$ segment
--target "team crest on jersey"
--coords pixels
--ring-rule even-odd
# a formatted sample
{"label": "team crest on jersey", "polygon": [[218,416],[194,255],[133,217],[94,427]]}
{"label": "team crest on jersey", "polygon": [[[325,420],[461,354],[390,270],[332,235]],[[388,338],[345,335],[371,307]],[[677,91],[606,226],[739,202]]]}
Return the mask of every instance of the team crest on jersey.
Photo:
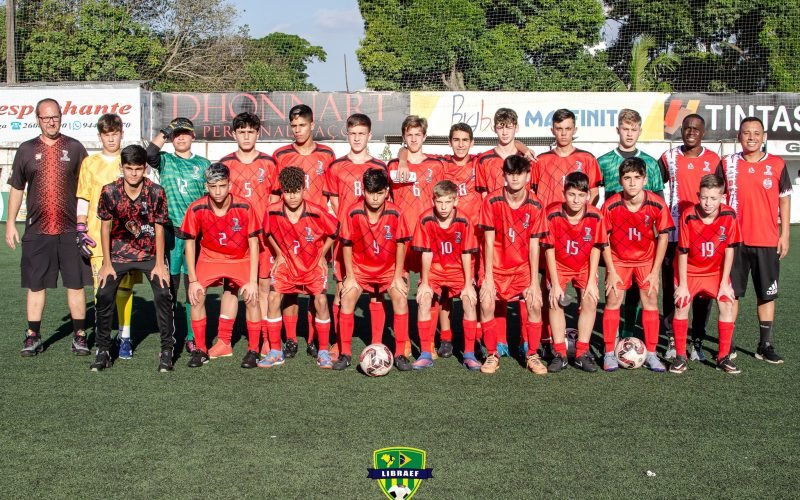
{"label": "team crest on jersey", "polygon": [[35,156],[35,160],[38,161],[42,159],[42,154],[40,153],[36,153]]}
{"label": "team crest on jersey", "polygon": [[765,169],[764,174],[766,176],[772,176],[771,166],[769,165],[765,165]]}
{"label": "team crest on jersey", "polygon": [[755,173],[755,169],[752,167],[751,166],[748,170],[748,173],[752,174]]}
{"label": "team crest on jersey", "polygon": [[765,189],[770,189],[773,185],[772,180],[768,178],[766,180],[765,178],[762,184]]}
{"label": "team crest on jersey", "polygon": [[62,155],[59,161],[68,162],[71,160],[68,154],[68,151],[66,150],[62,150]]}
{"label": "team crest on jersey", "polygon": [[575,164],[576,171],[582,171],[582,167],[583,165],[581,161],[576,161]]}
{"label": "team crest on jersey", "polygon": [[693,163],[689,163],[687,167],[688,170],[693,170],[694,168],[694,167]]}
{"label": "team crest on jersey", "polygon": [[530,214],[526,212],[524,221],[522,225],[523,228],[526,229],[529,227],[530,221]]}
{"label": "team crest on jersey", "polygon": [[384,236],[385,240],[392,240],[393,236],[391,230],[391,226],[389,225],[384,225],[384,229],[385,231]]}
{"label": "team crest on jersey", "polygon": [[232,218],[233,228],[232,226],[232,231],[237,232],[241,231],[241,228],[240,223],[238,218],[234,217]]}
{"label": "team crest on jersey", "polygon": [[431,183],[433,182],[433,173],[432,169],[428,168],[425,174],[425,181],[430,184]]}
{"label": "team crest on jersey", "polygon": [[263,168],[259,168],[258,171],[257,181],[260,185],[261,184],[264,182],[265,178],[265,171]]}
{"label": "team crest on jersey", "polygon": [[720,228],[719,241],[722,242],[727,240],[726,230],[725,226],[720,226]]}
{"label": "team crest on jersey", "polygon": [[704,161],[704,166],[703,171],[705,172],[709,172],[711,171],[710,167],[710,163],[708,161]]}
{"label": "team crest on jersey", "polygon": [[316,175],[323,175],[324,171],[324,169],[323,164],[321,160],[317,160]]}
{"label": "team crest on jersey", "polygon": [[143,201],[141,204],[141,208],[140,213],[143,214],[147,214],[148,209],[147,204],[147,202]]}
{"label": "team crest on jersey", "polygon": [[305,238],[306,242],[310,243],[313,242],[314,237],[313,234],[312,229],[306,225],[305,230]]}
{"label": "team crest on jersey", "polygon": [[645,226],[649,226],[650,218],[651,217],[647,214],[645,214],[644,217],[644,224]]}
{"label": "team crest on jersey", "polygon": [[460,231],[456,231],[455,234],[455,242],[456,244],[460,244],[462,241],[462,234]]}
{"label": "team crest on jersey", "polygon": [[591,241],[592,240],[591,229],[590,227],[586,227],[585,229],[584,227],[585,233],[584,237],[583,235],[583,240],[587,242]]}

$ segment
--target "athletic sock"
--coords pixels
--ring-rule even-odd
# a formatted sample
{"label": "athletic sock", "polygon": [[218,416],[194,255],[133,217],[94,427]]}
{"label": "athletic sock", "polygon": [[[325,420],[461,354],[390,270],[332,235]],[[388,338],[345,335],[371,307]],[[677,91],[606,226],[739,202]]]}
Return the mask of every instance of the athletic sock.
{"label": "athletic sock", "polygon": [[483,336],[484,344],[487,350],[488,354],[497,354],[497,345],[498,341],[497,326],[497,318],[494,318],[489,321],[482,321],[481,324],[483,332]]}
{"label": "athletic sock", "polygon": [[294,341],[296,344],[297,338],[297,333],[298,315],[283,315],[283,322],[284,328],[286,332],[286,339]]}
{"label": "athletic sock", "polygon": [[267,329],[269,340],[270,350],[281,351],[281,339],[282,317],[278,316],[277,318],[269,318],[266,320],[267,324]]}
{"label": "athletic sock", "polygon": [[499,317],[497,310],[495,314],[496,332],[496,342],[508,345],[507,334],[507,306],[502,307],[500,310],[501,315],[500,313]]}
{"label": "athletic sock", "polygon": [[772,333],[773,321],[759,321],[760,344],[763,345],[768,343],[772,343]]}
{"label": "athletic sock", "polygon": [[576,341],[576,352],[575,354],[576,358],[583,356],[585,353],[589,351],[589,344],[588,342],[584,342]]}
{"label": "athletic sock", "polygon": [[195,342],[196,348],[201,350],[207,353],[206,340],[206,332],[207,318],[205,317],[199,320],[192,320],[193,331],[195,332]]}
{"label": "athletic sock", "polygon": [[673,317],[673,329],[676,352],[677,355],[686,357],[686,345],[688,333],[688,326],[689,324],[688,319],[678,319]]}
{"label": "athletic sock", "polygon": [[[314,339],[317,337],[316,332],[316,324],[315,319],[311,312],[307,312],[307,323],[308,327],[307,342],[308,345],[312,345],[314,343]],[[320,348],[322,349],[327,349],[328,345]]]}
{"label": "athletic sock", "polygon": [[80,332],[84,332],[84,336],[85,334],[85,318],[80,319],[76,319],[72,319],[73,330],[75,333]]}
{"label": "athletic sock", "polygon": [[371,330],[371,343],[382,343],[383,333],[385,322],[385,312],[384,305],[382,301],[376,302],[369,302],[369,306]]}
{"label": "athletic sock", "polygon": [[[261,321],[256,321],[252,322],[250,321],[246,321],[246,328],[248,336],[248,350],[258,352],[259,348],[260,333],[261,327]],[[195,328],[195,343],[197,343],[199,336],[197,331]]]}
{"label": "athletic sock", "polygon": [[319,344],[319,351],[328,350],[329,344],[330,331],[331,321],[330,319],[322,320],[315,318],[314,324],[314,328],[317,333],[317,337]]}
{"label": "athletic sock", "polygon": [[645,345],[648,352],[655,352],[658,343],[659,329],[660,325],[659,312],[658,310],[642,310],[642,320],[644,333]]}
{"label": "athletic sock", "polygon": [[562,358],[566,359],[567,357],[567,345],[566,341],[562,341],[564,342],[552,342],[554,349]]}
{"label": "athletic sock", "polygon": [[28,321],[28,329],[32,332],[36,334],[40,334],[41,324],[41,320],[37,321]]}
{"label": "athletic sock", "polygon": [[450,342],[452,343],[453,339],[452,329],[447,329],[445,330],[441,330],[440,333],[440,337],[441,341]]}
{"label": "athletic sock", "polygon": [[603,313],[602,319],[603,327],[603,337],[606,354],[614,351],[617,333],[620,323],[620,309],[610,309],[606,308]]}
{"label": "athletic sock", "polygon": [[409,341],[408,314],[399,314],[395,313],[393,324],[396,343],[394,357],[404,356],[406,343]]}
{"label": "athletic sock", "polygon": [[730,352],[734,330],[734,322],[728,322],[718,321],[719,343],[718,361],[727,356]]}
{"label": "athletic sock", "polygon": [[477,321],[473,320],[463,320],[464,342],[464,354],[474,353],[475,339],[476,339]]}
{"label": "athletic sock", "polygon": [[518,302],[519,310],[519,315],[520,321],[519,325],[520,333],[520,344],[521,346],[529,342],[527,325],[528,323],[528,315],[526,303],[523,299]]}
{"label": "athletic sock", "polygon": [[527,355],[536,354],[538,348],[541,340],[543,325],[541,321],[535,322],[527,321],[525,329],[527,334],[528,348]]}
{"label": "athletic sock", "polygon": [[133,298],[133,290],[129,288],[122,288],[120,287],[115,298],[119,328],[119,334],[120,338],[130,338],[130,327],[132,314]]}
{"label": "athletic sock", "polygon": [[417,320],[417,327],[420,340],[420,349],[421,353],[432,353],[431,349],[431,345],[433,342],[434,331],[437,318],[432,316],[429,320]]}
{"label": "athletic sock", "polygon": [[220,316],[218,326],[218,339],[230,345],[232,340],[232,333],[235,320],[233,319],[222,316]]}
{"label": "athletic sock", "polygon": [[346,314],[339,311],[339,344],[340,354],[351,356],[352,354],[351,348],[354,325],[354,313]]}

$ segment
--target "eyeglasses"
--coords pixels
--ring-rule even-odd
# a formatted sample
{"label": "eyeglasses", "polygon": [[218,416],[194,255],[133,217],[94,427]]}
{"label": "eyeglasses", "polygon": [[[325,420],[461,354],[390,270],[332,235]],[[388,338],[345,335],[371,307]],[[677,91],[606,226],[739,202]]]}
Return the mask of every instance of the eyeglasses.
{"label": "eyeglasses", "polygon": [[60,121],[61,117],[62,116],[40,116],[38,117],[41,121],[46,122],[55,122]]}

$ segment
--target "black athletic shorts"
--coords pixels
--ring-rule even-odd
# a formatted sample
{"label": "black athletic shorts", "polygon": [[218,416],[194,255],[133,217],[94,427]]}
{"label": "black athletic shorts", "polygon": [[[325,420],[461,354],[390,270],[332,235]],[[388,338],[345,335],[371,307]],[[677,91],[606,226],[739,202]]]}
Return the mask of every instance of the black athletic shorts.
{"label": "black athletic shorts", "polygon": [[21,287],[33,291],[39,291],[49,288],[57,288],[58,276],[60,272],[63,286],[69,289],[78,289],[92,285],[91,271],[88,261],[81,257],[76,241],[76,233],[72,232],[55,235],[34,234],[27,232],[22,236]]}
{"label": "black athletic shorts", "polygon": [[736,298],[744,297],[747,288],[748,276],[752,275],[756,296],[761,300],[772,300],[777,298],[778,294],[779,266],[779,258],[776,247],[758,247],[741,245],[734,248],[734,260],[731,272],[731,280]]}

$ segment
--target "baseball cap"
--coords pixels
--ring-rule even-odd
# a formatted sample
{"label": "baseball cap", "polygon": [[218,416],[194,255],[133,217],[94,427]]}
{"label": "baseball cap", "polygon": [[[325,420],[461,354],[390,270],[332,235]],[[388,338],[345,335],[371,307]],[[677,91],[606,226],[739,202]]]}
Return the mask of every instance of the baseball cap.
{"label": "baseball cap", "polygon": [[179,117],[174,119],[170,123],[170,127],[174,133],[183,132],[190,132],[194,135],[194,127],[192,121],[187,118],[183,117]]}

